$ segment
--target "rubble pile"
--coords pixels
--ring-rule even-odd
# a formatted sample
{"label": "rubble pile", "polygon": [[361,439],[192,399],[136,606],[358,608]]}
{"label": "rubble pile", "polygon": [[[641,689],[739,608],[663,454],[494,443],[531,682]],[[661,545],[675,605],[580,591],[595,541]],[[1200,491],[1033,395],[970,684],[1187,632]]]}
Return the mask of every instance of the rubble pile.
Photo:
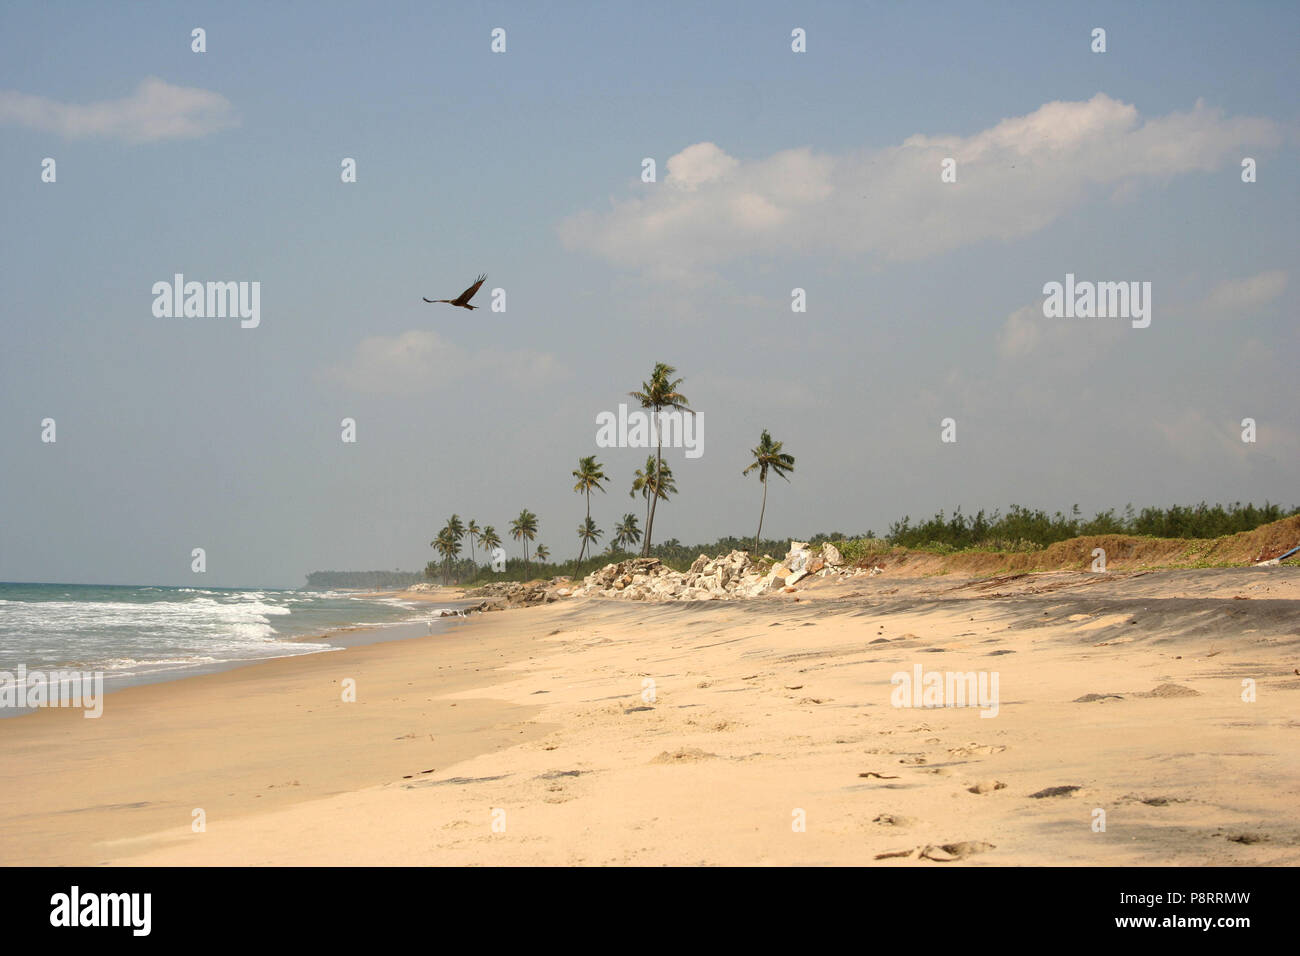
{"label": "rubble pile", "polygon": [[746,598],[783,590],[794,590],[794,585],[806,577],[863,573],[847,566],[839,550],[827,542],[814,551],[805,543],[792,541],[789,552],[780,562],[767,556],[756,562],[748,552],[736,550],[714,558],[701,554],[685,572],[674,571],[655,558],[637,558],[609,565],[587,576],[575,594],[647,601],[692,600],[720,600]]}
{"label": "rubble pile", "polygon": [[463,592],[466,598],[486,598],[481,603],[470,610],[488,611],[550,603],[572,596],[574,592],[567,577],[557,577],[548,582],[533,582],[526,584],[514,581],[495,582]]}

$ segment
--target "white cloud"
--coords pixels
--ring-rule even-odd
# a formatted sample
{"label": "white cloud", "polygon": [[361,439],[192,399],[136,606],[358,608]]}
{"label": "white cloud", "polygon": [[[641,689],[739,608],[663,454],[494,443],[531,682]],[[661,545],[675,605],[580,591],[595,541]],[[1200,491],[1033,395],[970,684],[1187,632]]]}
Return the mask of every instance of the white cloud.
{"label": "white cloud", "polygon": [[57,133],[67,138],[108,137],[134,142],[194,138],[237,125],[238,121],[231,103],[221,94],[197,88],[175,86],[153,76],[142,81],[132,96],[82,105],[65,103],[15,91],[0,91],[0,122]]}
{"label": "white cloud", "polygon": [[1007,358],[1019,358],[1030,354],[1038,348],[1043,336],[1043,324],[1044,320],[1041,305],[1032,304],[1022,307],[1009,315],[1004,324],[998,343],[1000,353]]}
{"label": "white cloud", "polygon": [[[1016,239],[1040,230],[1094,194],[1131,196],[1137,182],[1220,168],[1249,149],[1271,146],[1281,139],[1276,123],[1263,118],[1230,118],[1198,101],[1193,110],[1142,121],[1136,108],[1099,93],[1087,102],[1049,102],[1028,115],[1006,119],[969,137],[913,135],[896,147],[834,155],[799,147],[745,162],[730,156],[712,142],[692,145],[667,160],[668,176],[660,186],[637,184],[641,197],[614,202],[606,212],[584,211],[565,220],[558,229],[564,242],[613,262],[665,277],[705,270],[746,256],[783,254],[865,256],[912,260],[978,241]],[[957,183],[940,183],[940,162],[949,156],[957,160]]]}
{"label": "white cloud", "polygon": [[728,155],[713,143],[705,142],[688,147],[668,160],[666,182],[677,188],[694,189],[702,184],[722,179],[738,165],[738,161]]}
{"label": "white cloud", "polygon": [[321,377],[356,391],[375,394],[416,394],[471,381],[487,388],[528,388],[542,385],[567,376],[566,370],[553,354],[526,350],[467,350],[447,341],[433,331],[411,330],[392,337],[377,336],[364,339],[348,361],[325,370]]}
{"label": "white cloud", "polygon": [[1239,315],[1245,311],[1265,305],[1280,297],[1288,284],[1288,274],[1282,270],[1272,270],[1242,279],[1221,281],[1210,292],[1203,307],[1213,317],[1228,317]]}
{"label": "white cloud", "polygon": [[1010,361],[1034,357],[1033,365],[1054,376],[1064,371],[1083,369],[1134,332],[1127,319],[1048,318],[1043,315],[1043,300],[1039,299],[1012,312],[1004,322],[997,341],[999,356]]}

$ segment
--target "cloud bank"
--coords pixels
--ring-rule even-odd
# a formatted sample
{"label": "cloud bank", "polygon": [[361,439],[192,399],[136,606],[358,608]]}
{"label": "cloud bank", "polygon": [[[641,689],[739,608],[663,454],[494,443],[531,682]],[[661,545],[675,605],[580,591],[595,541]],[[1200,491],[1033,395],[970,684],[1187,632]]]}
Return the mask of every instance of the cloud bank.
{"label": "cloud bank", "polygon": [[[1230,118],[1198,101],[1192,110],[1143,120],[1135,107],[1100,93],[1085,102],[1048,102],[1028,115],[1009,118],[969,137],[913,135],[897,146],[834,156],[803,147],[744,162],[709,142],[693,144],[670,158],[661,184],[636,184],[640,197],[613,201],[607,210],[579,212],[559,225],[560,237],[569,248],[585,250],[610,262],[666,277],[678,277],[752,255],[824,255],[914,260],[980,241],[1017,239],[1042,229],[1096,193],[1132,189],[1145,182],[1236,165],[1248,151],[1276,145],[1282,137],[1276,123],[1265,118]],[[956,161],[956,183],[940,182],[941,163],[949,157]]]}
{"label": "cloud bank", "polygon": [[126,98],[101,101],[84,105],[64,103],[47,98],[14,91],[0,91],[0,123],[55,133],[70,139],[95,137],[114,138],[134,143],[201,137],[239,124],[232,104],[218,93],[196,88],[175,86],[153,76],[142,81],[134,93]]}

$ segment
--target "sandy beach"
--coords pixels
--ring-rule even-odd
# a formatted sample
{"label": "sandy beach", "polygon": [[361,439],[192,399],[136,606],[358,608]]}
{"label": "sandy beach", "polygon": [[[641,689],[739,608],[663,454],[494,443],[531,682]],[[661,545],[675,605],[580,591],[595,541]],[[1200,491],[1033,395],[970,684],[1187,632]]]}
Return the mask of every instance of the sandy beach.
{"label": "sandy beach", "polygon": [[[886,576],[819,581],[796,593],[743,601],[663,603],[581,599],[457,620],[443,632],[259,664],[112,693],[99,721],[55,709],[0,722],[0,861],[6,864],[233,865],[347,864],[1100,865],[1300,864],[1300,693],[1300,568],[1108,573],[1061,572],[979,579]],[[996,675],[997,706],[894,707],[892,677],[921,670]],[[356,702],[342,700],[345,680],[356,681]],[[192,829],[195,809],[204,811],[204,831]],[[1242,700],[1245,680],[1254,681],[1254,701]]]}

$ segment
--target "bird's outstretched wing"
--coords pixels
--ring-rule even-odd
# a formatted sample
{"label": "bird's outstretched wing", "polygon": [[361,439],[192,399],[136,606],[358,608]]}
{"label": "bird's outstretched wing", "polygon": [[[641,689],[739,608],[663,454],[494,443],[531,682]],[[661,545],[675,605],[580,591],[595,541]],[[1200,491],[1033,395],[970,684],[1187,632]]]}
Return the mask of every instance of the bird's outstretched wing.
{"label": "bird's outstretched wing", "polygon": [[465,306],[477,292],[487,278],[486,274],[482,274],[474,284],[467,289],[455,300],[450,304],[461,306]]}
{"label": "bird's outstretched wing", "polygon": [[453,300],[432,300],[422,297],[424,302],[433,304],[442,302],[445,303],[449,303]]}

